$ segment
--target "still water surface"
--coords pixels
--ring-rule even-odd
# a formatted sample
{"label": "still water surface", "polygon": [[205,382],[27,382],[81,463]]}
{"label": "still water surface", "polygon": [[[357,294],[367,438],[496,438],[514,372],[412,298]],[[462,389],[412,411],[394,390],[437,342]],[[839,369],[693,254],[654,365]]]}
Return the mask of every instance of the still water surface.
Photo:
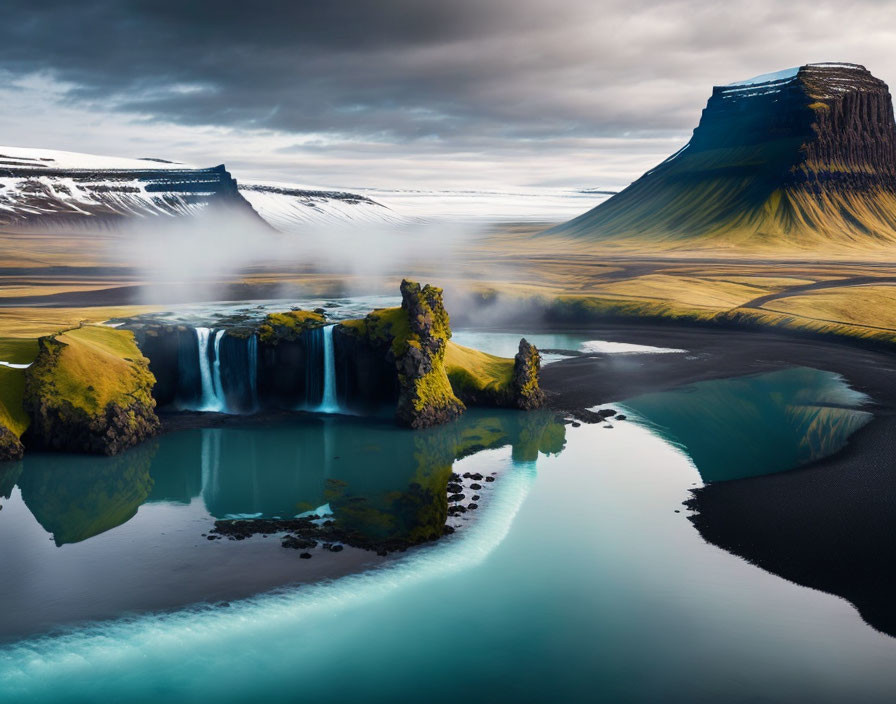
{"label": "still water surface", "polygon": [[[798,464],[838,448],[867,417],[855,396],[835,374],[797,369],[632,400],[623,405],[633,420],[565,429],[549,417],[508,412],[471,417],[469,427],[449,426],[427,435],[421,449],[413,432],[380,437],[386,461],[369,465],[369,421],[337,420],[339,441],[328,449],[319,426],[316,449],[285,440],[298,429],[221,429],[214,442],[174,435],[162,438],[149,466],[144,498],[113,499],[117,509],[97,524],[86,515],[68,525],[43,525],[29,497],[32,467],[24,466],[0,517],[4,546],[11,527],[28,522],[47,548],[32,555],[36,543],[27,541],[19,552],[0,547],[0,563],[21,569],[34,561],[27,583],[66,578],[49,567],[58,555],[140,525],[141,514],[191,512],[202,520],[235,513],[281,514],[329,499],[327,477],[337,476],[381,518],[402,516],[393,503],[447,462],[455,472],[498,473],[486,506],[454,535],[347,576],[236,601],[227,608],[193,608],[82,627],[65,634],[14,642],[0,649],[0,700],[57,701],[292,701],[308,699],[335,701],[729,701],[734,700],[806,701],[883,700],[896,694],[892,671],[896,642],[866,626],[846,601],[784,581],[702,541],[681,505],[693,485],[725,478],[715,449],[704,438],[730,432],[729,448],[746,439],[767,449],[753,454],[747,469],[779,454]],[[143,524],[147,545],[164,546],[156,522]],[[245,545],[220,542],[211,546],[220,558]],[[386,480],[378,476],[392,461],[404,468]],[[90,494],[101,504],[116,491],[103,489]],[[716,423],[722,408],[738,423]],[[125,548],[106,543],[114,560]],[[353,469],[333,469],[349,459]]]}

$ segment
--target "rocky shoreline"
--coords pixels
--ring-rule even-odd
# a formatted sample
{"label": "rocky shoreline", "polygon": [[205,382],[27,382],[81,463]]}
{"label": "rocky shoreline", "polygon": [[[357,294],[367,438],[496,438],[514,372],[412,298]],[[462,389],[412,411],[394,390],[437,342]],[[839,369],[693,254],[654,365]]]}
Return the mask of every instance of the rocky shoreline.
{"label": "rocky shoreline", "polygon": [[347,547],[373,552],[382,557],[398,552],[404,552],[413,547],[438,540],[454,533],[461,528],[466,519],[465,514],[479,509],[484,496],[498,477],[496,471],[488,474],[466,472],[461,475],[452,472],[446,491],[448,504],[447,519],[439,533],[431,533],[426,536],[377,538],[359,531],[342,529],[337,522],[327,515],[310,514],[288,519],[273,518],[227,519],[217,520],[210,531],[201,535],[210,541],[225,539],[239,541],[258,536],[266,537],[279,536],[283,548],[301,551],[299,558],[312,559],[312,550],[321,550],[329,552],[341,552]]}

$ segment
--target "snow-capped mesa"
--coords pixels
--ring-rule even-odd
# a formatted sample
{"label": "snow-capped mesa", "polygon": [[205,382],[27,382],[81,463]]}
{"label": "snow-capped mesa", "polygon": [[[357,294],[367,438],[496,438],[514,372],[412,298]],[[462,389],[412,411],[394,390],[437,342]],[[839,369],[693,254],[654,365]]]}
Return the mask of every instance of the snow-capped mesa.
{"label": "snow-capped mesa", "polygon": [[395,225],[409,224],[411,219],[369,197],[355,193],[336,190],[330,190],[301,185],[265,182],[241,179],[238,188],[239,193],[263,219],[276,229],[285,232],[296,231],[308,226],[355,223]]}
{"label": "snow-capped mesa", "polygon": [[334,188],[236,178],[222,165],[207,168],[156,158],[125,158],[43,149],[0,146],[0,226],[9,229],[113,229],[133,220],[161,216],[173,217],[194,216],[223,207],[236,208],[267,226],[286,233],[301,233],[309,228],[354,225],[401,226],[442,221],[477,223],[518,222],[560,222],[607,199],[613,192],[594,189],[526,188],[450,190],[442,189]]}
{"label": "snow-capped mesa", "polygon": [[301,231],[303,227],[339,224],[402,224],[412,221],[366,196],[342,191],[256,181],[238,182],[223,165],[206,168],[155,158],[121,158],[42,149],[0,147],[0,227],[23,228],[77,228],[114,227],[137,218],[157,216],[195,216],[211,208],[234,207],[282,232]]}
{"label": "snow-capped mesa", "polygon": [[54,227],[112,227],[128,219],[155,216],[194,216],[212,206],[225,205],[240,208],[251,214],[249,206],[238,194],[236,182],[223,165],[207,168],[198,168],[185,164],[152,158],[136,159],[101,156],[54,150],[0,147],[0,226],[29,228]]}

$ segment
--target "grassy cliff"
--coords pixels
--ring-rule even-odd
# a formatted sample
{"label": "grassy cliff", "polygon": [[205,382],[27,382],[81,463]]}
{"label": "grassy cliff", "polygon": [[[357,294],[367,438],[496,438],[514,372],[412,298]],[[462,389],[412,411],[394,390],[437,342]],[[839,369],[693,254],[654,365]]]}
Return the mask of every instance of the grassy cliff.
{"label": "grassy cliff", "polygon": [[[22,456],[23,448],[20,439],[30,423],[23,407],[25,376],[25,370],[0,366],[0,461],[16,459]],[[26,364],[31,362],[37,353],[37,344],[35,340],[8,338],[0,338],[0,360],[16,364]]]}
{"label": "grassy cliff", "polygon": [[445,366],[450,383],[456,395],[467,403],[477,405],[492,401],[494,405],[508,405],[512,389],[514,359],[497,356],[449,342],[446,349]]}
{"label": "grassy cliff", "polygon": [[114,454],[155,434],[160,428],[154,411],[155,403],[151,394],[155,380],[148,367],[148,360],[141,355],[131,332],[100,326],[85,326],[39,339],[39,353],[25,375],[24,407],[32,421],[27,438],[37,445],[53,449],[108,454]]}

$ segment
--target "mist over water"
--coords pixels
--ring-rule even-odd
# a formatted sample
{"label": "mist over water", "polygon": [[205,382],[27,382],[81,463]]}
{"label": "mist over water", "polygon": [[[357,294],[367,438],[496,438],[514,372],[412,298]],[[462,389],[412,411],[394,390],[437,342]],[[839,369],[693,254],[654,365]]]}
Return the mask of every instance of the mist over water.
{"label": "mist over water", "polygon": [[[227,284],[252,279],[268,271],[278,273],[277,279],[262,278],[268,285],[301,274],[328,275],[343,294],[364,293],[381,290],[397,277],[431,271],[434,262],[438,263],[439,278],[445,280],[464,273],[467,267],[464,257],[465,248],[482,236],[482,225],[439,221],[392,224],[353,223],[297,226],[294,231],[278,232],[248,211],[236,208],[204,210],[190,218],[154,218],[126,226],[119,235],[109,239],[109,256],[121,265],[136,269],[144,284],[140,302],[148,305],[167,299],[175,285],[185,300],[213,300],[223,297]],[[284,289],[295,293],[295,280],[284,283]],[[280,298],[275,288],[263,297]]]}

